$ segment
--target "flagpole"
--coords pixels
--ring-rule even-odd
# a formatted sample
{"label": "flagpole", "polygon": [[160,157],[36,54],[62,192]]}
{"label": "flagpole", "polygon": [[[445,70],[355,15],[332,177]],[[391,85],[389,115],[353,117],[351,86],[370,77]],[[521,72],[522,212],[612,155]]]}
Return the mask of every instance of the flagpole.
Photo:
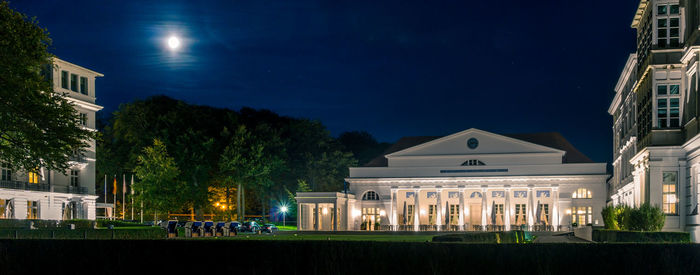
{"label": "flagpole", "polygon": [[131,189],[131,220],[133,220],[134,212],[134,191],[133,187],[134,181],[134,176],[132,172],[131,183],[130,185]]}
{"label": "flagpole", "polygon": [[[107,176],[105,173],[104,182],[104,198],[105,208],[107,203]],[[106,207],[105,209],[105,217],[107,217],[107,209]]]}
{"label": "flagpole", "polygon": [[125,174],[123,174],[123,185],[122,192],[123,196],[122,203],[122,220],[126,219],[125,218],[125,199],[126,187]]}
{"label": "flagpole", "polygon": [[[116,175],[115,173],[114,177],[114,181],[112,193],[113,193],[113,212],[117,212],[116,211],[116,199],[117,185],[116,180],[117,182]],[[112,218],[112,220],[114,220],[116,216],[115,213],[113,213]]]}

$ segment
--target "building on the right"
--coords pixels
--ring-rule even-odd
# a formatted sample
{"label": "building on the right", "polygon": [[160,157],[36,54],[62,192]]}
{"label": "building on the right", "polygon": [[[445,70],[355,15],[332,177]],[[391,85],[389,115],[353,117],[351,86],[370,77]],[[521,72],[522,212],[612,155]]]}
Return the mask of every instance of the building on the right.
{"label": "building on the right", "polygon": [[631,25],[637,32],[637,51],[629,57],[615,88],[616,94],[608,111],[613,117],[613,176],[608,182],[609,203],[613,205],[624,204],[635,206],[647,203],[661,207],[666,216],[664,231],[688,231],[695,242],[700,241],[700,217],[697,212],[700,199],[700,104],[698,97],[697,69],[700,57],[700,0],[651,0],[641,0]]}

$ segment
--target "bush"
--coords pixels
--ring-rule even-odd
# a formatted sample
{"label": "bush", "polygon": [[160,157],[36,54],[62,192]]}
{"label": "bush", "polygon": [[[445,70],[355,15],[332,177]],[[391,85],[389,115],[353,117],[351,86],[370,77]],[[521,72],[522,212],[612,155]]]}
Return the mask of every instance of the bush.
{"label": "bush", "polygon": [[75,230],[63,229],[38,229],[34,230],[24,229],[0,229],[0,239],[86,239],[112,239],[131,240],[154,239],[162,239],[166,238],[166,230],[157,227],[152,228],[136,229],[119,229],[115,230],[101,229],[79,229]]}
{"label": "bush", "polygon": [[633,231],[659,231],[663,228],[665,221],[665,216],[663,212],[660,208],[656,206],[652,206],[648,203],[644,203],[638,208],[634,208],[629,210],[627,225],[627,229]]}
{"label": "bush", "polygon": [[665,222],[665,215],[659,207],[653,206],[647,203],[643,203],[639,208],[631,208],[625,205],[619,205],[615,207],[610,206],[604,207],[601,213],[605,224],[605,229],[616,230],[647,231],[659,231],[662,229]]}
{"label": "bush", "polygon": [[620,242],[645,243],[690,243],[690,234],[687,232],[651,232],[629,231],[605,230],[594,230],[592,236],[594,241],[599,242],[617,243]]}
{"label": "bush", "polygon": [[97,226],[100,227],[107,227],[111,225],[115,227],[124,227],[145,226],[149,226],[136,222],[131,222],[116,220],[98,220],[97,222]]}
{"label": "bush", "polygon": [[432,241],[437,242],[455,242],[478,243],[528,243],[533,240],[531,236],[523,231],[517,230],[504,232],[480,232],[457,234],[440,235],[433,237]]}

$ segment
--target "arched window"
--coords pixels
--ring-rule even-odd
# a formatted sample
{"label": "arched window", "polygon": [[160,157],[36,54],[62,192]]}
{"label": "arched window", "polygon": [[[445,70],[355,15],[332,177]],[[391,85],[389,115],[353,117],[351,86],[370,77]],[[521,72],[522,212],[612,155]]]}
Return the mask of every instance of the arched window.
{"label": "arched window", "polygon": [[462,162],[462,166],[481,166],[485,165],[485,163],[479,160],[473,159],[469,160],[468,160],[463,163]]}
{"label": "arched window", "polygon": [[588,199],[592,198],[592,194],[591,191],[585,188],[579,188],[572,194],[572,198],[584,199]]}
{"label": "arched window", "polygon": [[379,196],[376,192],[372,191],[368,191],[363,195],[362,200],[380,200]]}

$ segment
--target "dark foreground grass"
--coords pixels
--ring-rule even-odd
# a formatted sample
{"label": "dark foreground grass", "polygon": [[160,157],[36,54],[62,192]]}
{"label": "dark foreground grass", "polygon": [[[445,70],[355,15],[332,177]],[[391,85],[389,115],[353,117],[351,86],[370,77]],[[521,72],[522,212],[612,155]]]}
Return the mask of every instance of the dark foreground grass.
{"label": "dark foreground grass", "polygon": [[690,244],[469,244],[418,242],[313,241],[225,241],[163,240],[86,240],[0,240],[0,274],[73,274],[80,273],[103,274],[131,274],[135,273],[172,274],[200,273],[223,274],[611,274],[700,274],[700,245]]}

